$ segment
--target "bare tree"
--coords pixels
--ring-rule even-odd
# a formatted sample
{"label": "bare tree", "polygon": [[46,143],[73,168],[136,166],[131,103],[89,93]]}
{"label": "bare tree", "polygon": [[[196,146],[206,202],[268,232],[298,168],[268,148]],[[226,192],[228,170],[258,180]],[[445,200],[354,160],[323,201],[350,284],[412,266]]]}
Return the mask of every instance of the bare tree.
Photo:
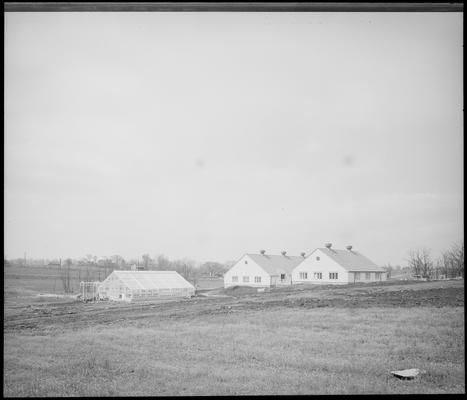
{"label": "bare tree", "polygon": [[410,250],[408,256],[409,254],[408,260],[407,258],[408,264],[409,268],[410,267],[412,274],[417,276],[421,275],[421,270],[419,252],[418,250]]}
{"label": "bare tree", "polygon": [[440,274],[444,275],[447,279],[448,278],[452,276],[451,266],[451,262],[450,258],[449,253],[450,252],[446,251],[442,253],[441,257],[437,262],[437,266],[439,270]]}
{"label": "bare tree", "polygon": [[118,266],[119,270],[120,269],[125,265],[125,260],[122,256],[118,255],[113,255],[112,257],[111,255],[111,260],[114,264]]}
{"label": "bare tree", "polygon": [[421,249],[411,250],[409,253],[408,264],[412,271],[413,275],[416,275],[428,278],[428,277],[432,276],[433,270],[433,263],[430,257],[430,251],[425,248]]}
{"label": "bare tree", "polygon": [[72,291],[71,278],[70,269],[71,271],[72,260],[69,258],[67,258],[64,263],[64,267],[63,269],[60,265],[60,278],[62,282],[65,294],[66,293],[71,293]]}
{"label": "bare tree", "polygon": [[460,243],[456,244],[453,245],[451,249],[451,255],[453,262],[453,266],[456,272],[456,276],[459,276],[464,277],[464,243],[462,240]]}
{"label": "bare tree", "polygon": [[151,256],[150,258],[149,254],[143,254],[142,256],[143,262],[143,266],[145,270],[149,270],[150,269],[150,265],[152,261]]}
{"label": "bare tree", "polygon": [[391,277],[391,273],[393,269],[393,268],[390,263],[387,263],[384,267],[383,265],[383,269],[385,269],[387,273],[387,278],[390,278]]}
{"label": "bare tree", "polygon": [[459,243],[453,244],[450,249],[442,253],[442,256],[440,261],[441,267],[443,271],[447,277],[464,277],[464,242],[462,241]]}
{"label": "bare tree", "polygon": [[170,264],[170,263],[169,259],[162,254],[161,254],[157,256],[156,265],[157,263],[157,269],[160,270],[165,270],[169,268]]}
{"label": "bare tree", "polygon": [[199,269],[200,275],[209,275],[210,277],[221,276],[229,269],[225,264],[223,264],[216,262],[209,261],[200,265],[198,269]]}
{"label": "bare tree", "polygon": [[191,282],[194,286],[196,286],[198,282],[199,276],[199,270],[200,269],[196,268],[196,264],[195,261],[187,258],[183,258],[185,259],[179,260],[174,262],[174,264],[183,265],[183,274],[184,278]]}

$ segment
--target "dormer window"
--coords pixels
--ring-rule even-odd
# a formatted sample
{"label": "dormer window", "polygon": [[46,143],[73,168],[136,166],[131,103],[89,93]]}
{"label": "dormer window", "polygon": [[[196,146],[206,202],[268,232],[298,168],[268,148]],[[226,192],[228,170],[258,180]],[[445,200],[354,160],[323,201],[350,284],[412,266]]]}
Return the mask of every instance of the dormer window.
{"label": "dormer window", "polygon": [[320,259],[319,255],[318,257],[317,255],[316,260],[319,261]]}

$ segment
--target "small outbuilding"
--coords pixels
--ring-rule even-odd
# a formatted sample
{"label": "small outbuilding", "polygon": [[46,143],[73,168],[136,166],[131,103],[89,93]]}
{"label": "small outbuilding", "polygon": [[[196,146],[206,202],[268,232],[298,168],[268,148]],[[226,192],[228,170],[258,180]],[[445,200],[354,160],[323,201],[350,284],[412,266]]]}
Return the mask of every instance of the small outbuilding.
{"label": "small outbuilding", "polygon": [[98,286],[99,298],[118,301],[125,301],[129,302],[136,301],[147,301],[166,298],[177,297],[190,297],[195,295],[195,287],[175,271],[121,271],[115,270]]}

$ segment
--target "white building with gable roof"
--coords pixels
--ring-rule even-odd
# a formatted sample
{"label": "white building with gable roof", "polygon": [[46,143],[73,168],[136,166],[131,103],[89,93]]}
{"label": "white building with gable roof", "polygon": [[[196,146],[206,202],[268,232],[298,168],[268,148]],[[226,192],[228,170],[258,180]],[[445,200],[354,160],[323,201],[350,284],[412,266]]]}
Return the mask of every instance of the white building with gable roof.
{"label": "white building with gable roof", "polygon": [[288,256],[285,251],[280,255],[267,255],[263,249],[260,254],[253,254],[251,253],[243,255],[224,275],[224,287],[239,286],[266,287],[281,285],[290,285],[292,282],[292,271],[305,258],[297,256]]}
{"label": "white building with gable roof", "polygon": [[336,284],[343,284],[365,282],[371,282],[384,281],[388,278],[386,271],[364,256],[360,253],[352,249],[352,246],[347,246],[345,250],[333,249],[331,244],[327,243],[324,248],[317,248],[298,265],[293,269],[292,276],[293,283]]}

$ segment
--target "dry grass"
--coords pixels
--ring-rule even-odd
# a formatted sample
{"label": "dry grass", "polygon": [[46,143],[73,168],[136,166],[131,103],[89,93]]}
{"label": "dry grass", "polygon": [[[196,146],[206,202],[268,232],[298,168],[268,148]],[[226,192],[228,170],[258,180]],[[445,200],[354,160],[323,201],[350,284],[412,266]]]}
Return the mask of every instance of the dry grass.
{"label": "dry grass", "polygon": [[[100,326],[77,330],[55,330],[41,336],[33,333],[6,334],[4,338],[4,396],[120,396],[287,394],[412,393],[465,393],[464,358],[464,311],[462,307],[426,308],[318,309],[292,309],[249,311],[167,320],[162,324],[156,319],[123,322],[117,327]],[[428,372],[414,381],[400,381],[390,375],[389,370],[414,367],[424,369]]]}

